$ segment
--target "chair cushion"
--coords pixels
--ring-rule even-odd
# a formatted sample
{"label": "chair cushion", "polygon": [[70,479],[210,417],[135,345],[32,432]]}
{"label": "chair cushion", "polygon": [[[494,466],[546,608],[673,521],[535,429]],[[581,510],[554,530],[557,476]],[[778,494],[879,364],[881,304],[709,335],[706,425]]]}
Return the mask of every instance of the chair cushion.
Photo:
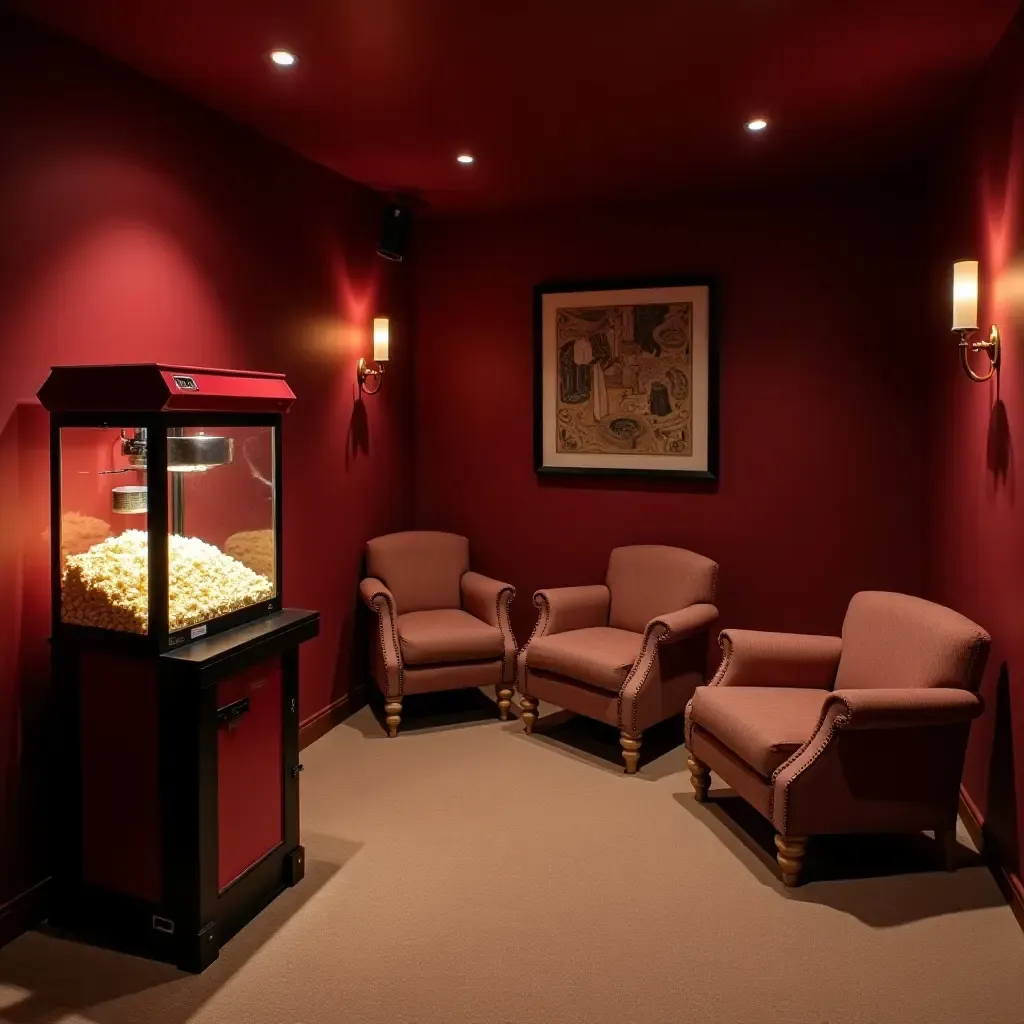
{"label": "chair cushion", "polygon": [[397,626],[403,661],[409,665],[421,665],[445,662],[464,662],[504,657],[503,639],[500,630],[459,609],[438,609],[411,612],[398,615]]}
{"label": "chair cushion", "polygon": [[618,692],[642,649],[642,634],[610,627],[590,627],[542,637],[531,641],[527,653],[528,668],[559,674],[602,689]]}
{"label": "chair cushion", "polygon": [[767,779],[814,734],[820,720],[823,706],[832,691],[802,688],[717,686],[701,686],[696,690],[689,710],[690,722],[706,731]]}

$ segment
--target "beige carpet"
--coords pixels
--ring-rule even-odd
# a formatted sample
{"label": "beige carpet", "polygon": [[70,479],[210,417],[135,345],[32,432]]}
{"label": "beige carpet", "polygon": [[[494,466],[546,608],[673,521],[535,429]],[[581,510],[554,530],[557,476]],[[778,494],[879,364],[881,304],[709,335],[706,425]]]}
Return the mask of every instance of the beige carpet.
{"label": "beige carpet", "polygon": [[[304,752],[303,831],[309,874],[223,949],[219,960],[202,976],[33,933],[0,950],[0,1022],[313,1024],[328,1022],[487,1024],[491,1022],[673,1022],[829,1024],[892,1022],[1018,1024],[1024,1020],[1024,938],[988,874],[965,847],[963,868],[953,876],[933,869],[931,841],[877,840],[819,846],[810,884],[792,893],[780,886],[768,850],[772,835],[733,798],[698,807],[692,797],[681,747],[648,761],[637,778],[620,774],[615,734],[558,713],[543,723],[546,735],[525,737],[519,724],[487,720],[474,693],[452,725],[427,716],[394,740],[385,739],[370,710],[364,710]],[[674,725],[648,744],[655,756],[677,739]]]}

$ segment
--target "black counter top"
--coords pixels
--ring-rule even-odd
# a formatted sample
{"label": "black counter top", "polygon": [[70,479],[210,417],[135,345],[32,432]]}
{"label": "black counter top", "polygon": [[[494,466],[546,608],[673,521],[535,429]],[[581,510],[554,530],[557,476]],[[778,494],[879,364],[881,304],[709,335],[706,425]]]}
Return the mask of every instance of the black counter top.
{"label": "black counter top", "polygon": [[319,612],[300,609],[285,609],[161,655],[160,660],[169,670],[193,676],[198,675],[205,682],[221,675],[223,669],[234,670],[240,658],[251,663],[313,638],[319,633]]}

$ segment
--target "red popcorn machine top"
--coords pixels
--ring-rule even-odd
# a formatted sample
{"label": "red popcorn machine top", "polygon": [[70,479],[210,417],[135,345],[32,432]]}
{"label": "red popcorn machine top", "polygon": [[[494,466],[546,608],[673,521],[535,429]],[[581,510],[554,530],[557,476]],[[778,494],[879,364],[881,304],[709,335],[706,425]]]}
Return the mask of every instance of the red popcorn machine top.
{"label": "red popcorn machine top", "polygon": [[194,971],[204,969],[226,940],[282,888],[301,878],[303,859],[298,830],[298,645],[318,632],[318,613],[282,608],[281,434],[283,415],[296,398],[282,375],[149,364],[54,367],[38,395],[51,420],[51,567],[54,675],[63,722],[66,758],[62,859],[55,876],[54,920]]}

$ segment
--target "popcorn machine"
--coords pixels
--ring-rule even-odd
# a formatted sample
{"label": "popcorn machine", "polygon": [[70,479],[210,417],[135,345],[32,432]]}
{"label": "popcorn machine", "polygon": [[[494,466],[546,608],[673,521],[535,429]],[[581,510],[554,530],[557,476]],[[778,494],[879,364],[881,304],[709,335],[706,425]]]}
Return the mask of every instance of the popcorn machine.
{"label": "popcorn machine", "polygon": [[141,364],[53,368],[38,396],[51,417],[51,570],[54,679],[61,716],[64,790],[52,917],[58,923],[197,971],[215,959],[220,946],[282,888],[303,877],[303,853],[298,834],[298,645],[318,633],[318,613],[281,608],[281,427],[294,396],[282,375]]}

